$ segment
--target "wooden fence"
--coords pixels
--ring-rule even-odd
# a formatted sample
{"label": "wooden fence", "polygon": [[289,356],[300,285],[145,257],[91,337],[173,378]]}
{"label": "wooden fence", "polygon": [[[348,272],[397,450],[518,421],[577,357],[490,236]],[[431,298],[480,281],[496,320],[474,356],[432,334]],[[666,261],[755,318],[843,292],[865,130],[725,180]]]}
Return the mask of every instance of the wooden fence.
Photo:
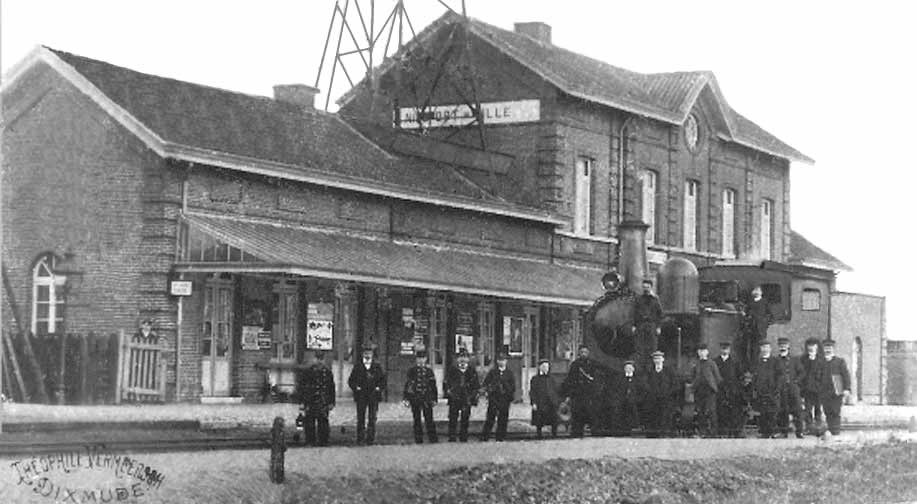
{"label": "wooden fence", "polygon": [[123,332],[104,334],[90,332],[86,334],[48,334],[14,333],[2,331],[3,355],[2,363],[3,394],[17,402],[53,404],[116,404],[124,401],[161,402],[165,400],[167,360],[163,354],[165,349],[156,341],[150,341],[136,336],[130,337]]}
{"label": "wooden fence", "polygon": [[122,400],[147,402],[152,401],[161,402],[165,400],[166,369],[167,362],[163,354],[163,348],[155,341],[146,340],[138,335],[128,339],[122,331],[120,338],[120,355],[118,376],[121,377],[119,390],[116,394],[116,404]]}

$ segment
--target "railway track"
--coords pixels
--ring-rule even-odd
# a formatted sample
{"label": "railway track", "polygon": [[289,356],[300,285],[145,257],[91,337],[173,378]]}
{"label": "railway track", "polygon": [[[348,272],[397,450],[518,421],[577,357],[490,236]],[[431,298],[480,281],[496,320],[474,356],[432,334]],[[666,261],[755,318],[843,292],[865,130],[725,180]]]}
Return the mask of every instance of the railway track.
{"label": "railway track", "polygon": [[[0,434],[0,457],[16,457],[83,450],[88,446],[103,446],[107,449],[116,452],[145,453],[158,453],[184,451],[249,450],[270,450],[270,432],[264,429],[175,429],[167,431],[150,430],[136,431],[79,432],[37,433],[27,432]],[[413,443],[413,434],[409,422],[389,425],[378,424],[376,445],[401,445]],[[884,430],[890,431],[907,431],[909,425],[852,423],[843,425],[844,432],[870,431]],[[332,434],[331,447],[356,447],[353,431],[349,428],[338,427]],[[507,442],[515,442],[537,439],[534,432],[522,431],[510,431],[507,435]],[[294,430],[287,429],[286,436],[288,449],[294,450],[307,447],[294,440]],[[478,442],[479,425],[471,425],[471,442]],[[561,431],[559,438],[568,438],[568,433]],[[446,442],[446,437],[441,435],[440,442]],[[444,424],[439,432],[444,433],[446,429]]]}

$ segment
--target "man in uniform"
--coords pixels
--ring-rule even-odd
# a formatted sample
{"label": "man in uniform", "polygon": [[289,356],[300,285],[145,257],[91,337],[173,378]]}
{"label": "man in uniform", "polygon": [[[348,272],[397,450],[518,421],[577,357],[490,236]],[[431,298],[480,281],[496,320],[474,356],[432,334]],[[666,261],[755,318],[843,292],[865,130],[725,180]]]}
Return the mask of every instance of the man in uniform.
{"label": "man in uniform", "polygon": [[357,443],[370,445],[374,444],[378,405],[387,386],[385,373],[380,364],[374,361],[375,345],[368,344],[363,347],[361,361],[354,366],[348,380],[348,384],[352,391],[357,408]]}
{"label": "man in uniform", "polygon": [[556,437],[558,420],[557,411],[560,401],[556,383],[550,375],[550,361],[542,358],[539,362],[538,375],[531,377],[529,393],[532,410],[532,424],[537,428],[537,437],[542,438],[542,428],[546,425],[550,426],[552,437]]}
{"label": "man in uniform", "polygon": [[471,407],[476,406],[478,401],[477,396],[480,386],[477,372],[469,364],[469,357],[464,347],[456,358],[457,364],[448,370],[444,383],[444,396],[448,399],[449,409],[448,416],[449,420],[448,429],[449,442],[455,442],[458,429],[458,441],[467,442],[468,438],[468,429]]}
{"label": "man in uniform", "polygon": [[329,420],[329,412],[334,408],[336,395],[333,372],[324,362],[324,352],[316,349],[311,365],[301,373],[300,384],[299,388],[302,400],[304,436],[306,444],[324,446],[328,445],[330,433]]}
{"label": "man in uniform", "polygon": [[709,358],[709,350],[706,343],[700,343],[697,349],[698,359],[692,371],[692,387],[694,391],[697,424],[697,428],[700,434],[706,436],[715,436],[718,430],[718,423],[716,405],[717,394],[722,380],[717,366]]}
{"label": "man in uniform", "polygon": [[496,363],[487,374],[482,385],[487,395],[488,401],[488,407],[481,437],[482,441],[487,441],[496,420],[496,441],[502,441],[506,438],[509,410],[515,391],[515,383],[513,375],[507,368],[508,356],[502,353],[497,356]]}
{"label": "man in uniform", "polygon": [[749,366],[753,363],[757,362],[757,356],[755,345],[759,341],[767,339],[767,331],[772,319],[768,302],[763,297],[763,291],[761,286],[755,286],[751,292],[751,299],[745,309],[745,316],[744,320],[745,330],[741,359]]}
{"label": "man in uniform", "polygon": [[727,437],[735,437],[739,436],[741,417],[743,413],[740,395],[741,387],[741,370],[736,360],[731,354],[731,343],[723,340],[720,344],[720,355],[713,360],[716,365],[723,380],[717,394],[717,415],[720,426],[720,434]]}
{"label": "man in uniform", "polygon": [[850,394],[851,384],[849,370],[843,358],[835,356],[835,341],[826,339],[822,343],[824,354],[824,366],[820,382],[820,401],[824,410],[828,429],[825,433],[825,437],[829,440],[832,435],[838,435],[840,431],[841,410],[843,402]]}
{"label": "man in uniform", "polygon": [[753,387],[755,399],[755,408],[759,412],[758,425],[760,437],[767,438],[772,437],[778,406],[780,402],[780,394],[779,369],[777,361],[771,356],[771,345],[769,341],[763,339],[759,345],[759,356],[753,367]]}
{"label": "man in uniform", "polygon": [[796,438],[803,438],[803,411],[800,396],[800,386],[805,377],[805,371],[803,365],[799,359],[790,355],[789,350],[789,339],[781,336],[778,340],[778,353],[776,360],[779,368],[780,394],[780,402],[777,417],[777,426],[780,437],[787,437],[789,430],[789,418],[792,414],[795,433]]}
{"label": "man in uniform", "polygon": [[616,387],[620,394],[620,400],[617,418],[613,423],[618,434],[628,436],[641,425],[639,409],[644,399],[646,386],[642,376],[636,372],[635,362],[627,359],[624,363],[623,375],[619,375],[618,383]]}
{"label": "man in uniform", "polygon": [[429,442],[434,443],[438,442],[435,423],[433,419],[433,407],[437,401],[437,392],[436,379],[432,370],[427,365],[427,356],[425,350],[421,350],[416,353],[415,365],[407,371],[407,379],[404,389],[403,400],[406,406],[411,407],[413,418],[413,426],[415,442],[419,444],[423,442],[424,429],[421,420],[421,415],[426,426]]}
{"label": "man in uniform", "polygon": [[658,350],[652,353],[653,365],[646,374],[646,396],[644,404],[644,424],[646,428],[648,437],[671,436],[673,429],[673,418],[678,395],[681,389],[672,370],[664,365],[665,357],[662,351]]}
{"label": "man in uniform", "polygon": [[801,392],[804,405],[804,417],[806,432],[813,434],[818,435],[817,426],[820,417],[819,386],[819,379],[823,373],[824,361],[818,352],[818,339],[811,337],[805,341],[806,350],[806,354],[800,359],[805,373],[802,381]]}
{"label": "man in uniform", "polygon": [[642,283],[643,292],[635,298],[633,313],[636,337],[635,346],[636,353],[635,360],[637,368],[641,371],[648,367],[650,357],[652,353],[657,350],[658,336],[661,331],[660,327],[663,317],[663,313],[659,300],[652,290],[653,284],[651,280],[645,279]]}
{"label": "man in uniform", "polygon": [[581,346],[578,353],[578,357],[570,366],[567,376],[562,385],[562,394],[571,404],[571,437],[583,437],[585,424],[589,424],[594,429],[594,420],[591,415],[593,399],[598,388],[596,366],[589,358],[589,347]]}

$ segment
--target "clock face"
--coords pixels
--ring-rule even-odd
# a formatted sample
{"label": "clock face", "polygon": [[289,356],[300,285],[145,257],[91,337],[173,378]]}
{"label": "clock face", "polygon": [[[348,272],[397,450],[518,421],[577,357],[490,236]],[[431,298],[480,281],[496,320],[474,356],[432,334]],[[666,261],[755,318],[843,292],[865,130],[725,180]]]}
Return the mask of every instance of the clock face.
{"label": "clock face", "polygon": [[699,134],[698,122],[695,116],[691,113],[688,117],[684,125],[684,134],[687,147],[693,152],[697,149]]}

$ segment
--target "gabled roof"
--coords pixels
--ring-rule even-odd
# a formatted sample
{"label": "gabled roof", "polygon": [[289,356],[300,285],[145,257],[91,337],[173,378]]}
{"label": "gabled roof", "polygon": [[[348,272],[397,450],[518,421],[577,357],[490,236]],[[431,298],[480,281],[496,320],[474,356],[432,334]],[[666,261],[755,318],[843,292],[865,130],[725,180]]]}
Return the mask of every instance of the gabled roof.
{"label": "gabled roof", "polygon": [[[779,157],[807,163],[814,161],[732,110],[726,102],[712,72],[702,71],[644,74],[624,69],[522,34],[502,29],[472,18],[468,18],[467,27],[470,32],[540,76],[568,95],[672,124],[683,125],[703,89],[708,86],[715,95],[727,129],[723,139]],[[429,40],[442,28],[457,23],[463,23],[465,18],[448,11],[423,31],[394,57],[386,61],[380,68],[383,73],[397,63],[400,55]],[[354,97],[351,91],[340,99],[342,105]]]}
{"label": "gabled roof", "polygon": [[852,271],[854,269],[837,258],[815,245],[796,231],[791,231],[790,242],[790,248],[791,252],[787,262],[792,264],[836,271]]}
{"label": "gabled roof", "polygon": [[44,62],[60,73],[160,156],[378,195],[558,224],[563,222],[544,210],[508,202],[496,197],[469,181],[448,164],[408,162],[383,150],[336,115],[274,100],[143,73],[96,60],[40,46],[5,77],[3,85],[4,91],[37,62]]}

